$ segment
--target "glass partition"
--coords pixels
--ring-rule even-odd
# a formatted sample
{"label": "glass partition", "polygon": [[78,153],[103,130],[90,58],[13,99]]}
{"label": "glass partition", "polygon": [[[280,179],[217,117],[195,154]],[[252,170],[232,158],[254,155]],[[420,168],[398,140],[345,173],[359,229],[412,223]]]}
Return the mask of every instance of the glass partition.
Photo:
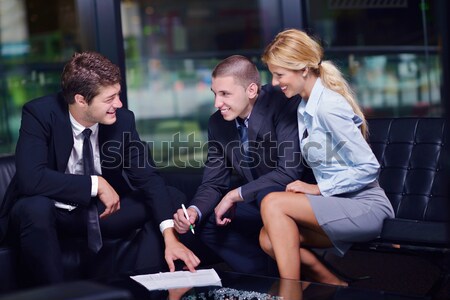
{"label": "glass partition", "polygon": [[317,37],[325,47],[325,58],[336,60],[353,86],[360,102],[368,116],[442,116],[443,112],[440,92],[442,75],[438,24],[438,2],[431,0],[367,1],[311,0],[305,2],[309,31]]}
{"label": "glass partition", "polygon": [[418,116],[442,116],[443,112],[440,92],[442,71],[440,67],[440,58],[436,55],[432,55],[428,58],[423,55],[415,53],[381,54],[367,54],[347,52],[348,53],[331,52],[327,57],[337,63],[351,84],[356,94],[357,99],[362,107],[367,117]]}
{"label": "glass partition", "polygon": [[[243,54],[254,60],[260,68],[264,84],[272,78],[260,61],[261,52],[269,42],[286,24],[295,22],[283,19],[290,6],[285,2],[272,0],[224,1],[192,0],[122,0],[121,10],[126,60],[126,69],[128,93],[128,107],[136,113],[138,129],[144,139],[150,142],[158,166],[196,167],[202,165],[204,160],[208,118],[215,111],[210,85],[210,72],[219,60],[231,54]],[[298,24],[306,24],[305,30],[316,36],[324,46],[327,59],[331,59],[339,65],[353,87],[367,116],[442,116],[442,105],[440,99],[441,78],[440,59],[438,51],[437,9],[434,1],[413,0],[393,1],[341,1],[315,0],[311,1],[301,1],[303,16],[299,15]]]}
{"label": "glass partition", "polygon": [[32,99],[50,93],[56,93],[60,88],[60,76],[63,65],[72,55],[74,51],[79,51],[79,44],[77,18],[74,0],[50,0],[43,2],[35,0],[0,0],[0,7],[0,131],[0,153],[13,153],[18,136],[20,123],[22,105]]}
{"label": "glass partition", "polygon": [[270,0],[254,0],[244,1],[234,0],[220,1],[198,0],[194,1],[172,0],[133,0],[127,1],[123,0],[121,10],[126,62],[128,107],[135,113],[141,138],[149,142],[158,167],[199,167],[203,165],[206,151],[207,129],[208,118],[215,111],[213,95],[210,89],[211,82],[210,73],[219,60],[233,54],[241,54],[250,57],[258,64],[261,50],[264,46],[281,27],[280,1]]}

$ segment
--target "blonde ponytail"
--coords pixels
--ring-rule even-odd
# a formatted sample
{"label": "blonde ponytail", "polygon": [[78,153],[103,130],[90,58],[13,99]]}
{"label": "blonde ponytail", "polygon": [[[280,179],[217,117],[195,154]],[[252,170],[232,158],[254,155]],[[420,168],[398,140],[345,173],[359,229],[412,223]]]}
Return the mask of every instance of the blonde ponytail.
{"label": "blonde ponytail", "polygon": [[319,74],[324,86],[338,93],[344,97],[352,108],[355,114],[359,116],[362,120],[362,124],[360,129],[363,136],[367,139],[368,135],[368,128],[366,120],[364,115],[361,109],[356,100],[354,93],[338,68],[330,61],[322,61],[319,67]]}

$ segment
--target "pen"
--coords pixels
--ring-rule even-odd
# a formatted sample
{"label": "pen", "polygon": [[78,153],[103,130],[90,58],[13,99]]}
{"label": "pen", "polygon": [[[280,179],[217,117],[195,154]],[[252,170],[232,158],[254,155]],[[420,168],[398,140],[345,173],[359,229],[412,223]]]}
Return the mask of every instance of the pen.
{"label": "pen", "polygon": [[[182,204],[182,208],[185,216],[188,221],[189,221],[189,216],[187,212],[186,208],[184,204]],[[194,228],[192,224],[191,223],[189,227],[192,233],[195,234]]]}

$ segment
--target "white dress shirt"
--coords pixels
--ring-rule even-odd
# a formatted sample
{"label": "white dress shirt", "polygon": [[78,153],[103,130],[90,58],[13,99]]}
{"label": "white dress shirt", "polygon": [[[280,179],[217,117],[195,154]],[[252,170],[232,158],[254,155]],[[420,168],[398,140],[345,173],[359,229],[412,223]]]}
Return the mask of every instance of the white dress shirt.
{"label": "white dress shirt", "polygon": [[[73,137],[74,142],[71,154],[68,161],[67,167],[65,173],[70,174],[84,175],[84,169],[82,155],[83,143],[84,137],[83,132],[86,128],[75,120],[69,112],[72,129]],[[97,174],[100,175],[102,174],[101,170],[100,155],[98,139],[98,123],[97,123],[90,127],[89,127],[92,131],[90,138],[91,146],[92,144],[94,163],[94,168]],[[91,196],[93,197],[97,196],[98,190],[98,177],[94,175],[91,175],[92,183],[91,192]]]}
{"label": "white dress shirt", "polygon": [[[74,142],[71,154],[69,158],[65,173],[72,174],[84,175],[84,169],[82,155],[84,136],[82,132],[87,128],[76,121],[69,111],[70,120],[72,128],[73,138]],[[97,123],[90,127],[89,127],[92,131],[90,138],[91,146],[92,144],[94,163],[94,168],[97,174],[98,175],[102,174],[101,168],[100,153],[98,139],[98,135],[99,127]],[[98,192],[98,176],[95,175],[91,175],[91,180],[92,184],[91,189],[91,197],[97,196]],[[168,228],[174,227],[172,218],[161,222],[159,226],[161,233]],[[72,210],[77,207],[66,203],[55,202],[56,206],[63,209]]]}

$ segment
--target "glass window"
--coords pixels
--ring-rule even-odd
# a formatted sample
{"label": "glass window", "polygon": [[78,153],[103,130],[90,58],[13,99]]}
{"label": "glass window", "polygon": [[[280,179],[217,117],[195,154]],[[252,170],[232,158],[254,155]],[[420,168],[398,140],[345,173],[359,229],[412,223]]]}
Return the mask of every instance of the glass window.
{"label": "glass window", "polygon": [[[320,37],[330,46],[383,46],[392,45],[403,46],[423,46],[427,38],[429,45],[437,45],[438,35],[436,13],[436,1],[408,0],[382,1],[314,0],[308,0],[308,23],[316,32],[320,32]],[[426,24],[426,32],[424,32],[424,20]]]}
{"label": "glass window", "polygon": [[[215,111],[210,85],[210,72],[219,60],[232,54],[243,54],[253,59],[259,65],[264,84],[272,78],[260,61],[260,55],[266,45],[288,24],[297,24],[292,18],[297,13],[295,7],[301,7],[305,20],[298,11],[298,24],[305,24],[305,29],[318,37],[326,50],[324,58],[336,61],[354,88],[367,116],[442,116],[442,107],[440,91],[442,73],[439,52],[439,31],[437,27],[437,1],[411,0],[384,1],[308,0],[301,1],[263,0],[227,0],[219,1],[197,0],[121,0],[122,25],[126,57],[126,68],[129,108],[135,112],[139,130],[143,139],[151,142],[154,156],[158,166],[196,167],[202,165],[204,160],[208,118]],[[291,11],[290,19],[286,21],[286,13]]]}
{"label": "glass window", "polygon": [[21,108],[23,104],[32,99],[47,94],[57,92],[60,88],[60,76],[63,65],[72,55],[76,51],[80,51],[75,0],[48,0],[44,2],[37,0],[0,0],[0,7],[0,121],[0,153],[13,153],[19,132],[21,113]]}
{"label": "glass window", "polygon": [[440,91],[441,83],[441,69],[438,55],[433,55],[428,58],[424,55],[415,53],[381,54],[374,54],[354,53],[350,51],[345,53],[336,53],[332,52],[329,58],[338,63],[346,77],[348,78],[357,94],[357,98],[367,117],[400,116],[442,116],[442,108]]}
{"label": "glass window", "polygon": [[368,116],[440,116],[443,112],[440,93],[442,72],[438,49],[439,31],[437,27],[437,1],[408,0],[390,1],[345,1],[315,0],[306,2],[308,27],[321,41],[325,48],[325,58],[337,62],[354,87],[358,99]]}
{"label": "glass window", "polygon": [[[207,137],[207,122],[210,115],[215,111],[212,92],[210,90],[211,81],[210,76],[212,69],[219,60],[233,54],[244,54],[259,63],[261,50],[281,27],[280,0],[234,0],[220,1],[198,0],[123,0],[121,6],[122,24],[125,47],[128,106],[135,113],[139,132],[142,139],[151,142],[154,159],[158,166],[197,167],[203,165],[206,151],[205,144]],[[267,80],[268,76],[264,71],[262,79]]]}

